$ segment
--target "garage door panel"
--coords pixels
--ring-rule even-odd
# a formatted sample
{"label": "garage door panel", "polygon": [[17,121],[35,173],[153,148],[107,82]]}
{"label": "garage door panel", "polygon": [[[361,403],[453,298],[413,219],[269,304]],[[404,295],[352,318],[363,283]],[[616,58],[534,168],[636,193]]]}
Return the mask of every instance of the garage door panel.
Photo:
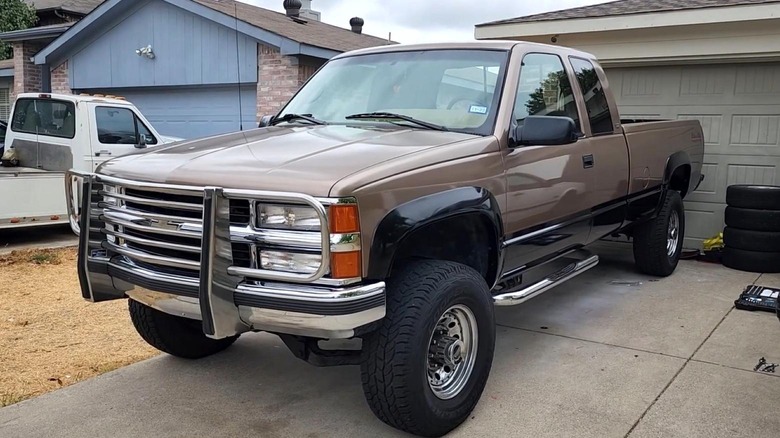
{"label": "garage door panel", "polygon": [[119,95],[134,103],[160,134],[190,139],[238,131],[243,126],[244,130],[257,127],[256,111],[257,94],[255,85],[246,85],[241,87],[240,99],[238,88],[225,86],[189,88],[158,88],[101,90],[100,93]]}
{"label": "garage door panel", "polygon": [[723,228],[725,212],[725,204],[686,201],[686,232],[684,246],[691,248],[700,248],[703,240],[714,236],[721,232]]}
{"label": "garage door panel", "polygon": [[712,236],[723,228],[726,188],[730,184],[780,184],[780,63],[746,63],[725,65],[697,65],[608,69],[607,74],[620,85],[614,89],[621,113],[633,117],[659,117],[669,119],[697,119],[702,124],[705,140],[705,152],[703,172],[707,176],[699,189],[686,198],[688,225],[688,245]]}

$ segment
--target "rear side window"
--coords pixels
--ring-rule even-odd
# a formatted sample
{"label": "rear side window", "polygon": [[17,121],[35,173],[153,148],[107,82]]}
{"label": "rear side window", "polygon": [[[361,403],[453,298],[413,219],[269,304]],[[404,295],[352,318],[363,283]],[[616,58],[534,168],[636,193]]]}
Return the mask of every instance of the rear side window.
{"label": "rear side window", "polygon": [[17,100],[11,124],[11,129],[16,132],[27,133],[72,139],[75,135],[75,107],[72,102],[47,99],[37,99],[23,98]]}
{"label": "rear side window", "polygon": [[603,86],[598,77],[595,69],[592,63],[584,59],[571,57],[570,60],[584,97],[593,135],[610,134],[614,132],[613,122],[608,103]]}
{"label": "rear side window", "polygon": [[575,121],[576,125],[580,126],[576,103],[573,93],[571,83],[561,60],[557,55],[536,53],[526,55],[523,59],[515,105],[514,115],[515,121],[521,124],[526,117],[536,115],[569,117]]}
{"label": "rear side window", "polygon": [[156,139],[131,110],[126,108],[110,107],[96,107],[95,112],[99,142],[103,144],[127,144],[134,145],[140,143],[139,138],[143,137],[146,144],[152,145],[157,143]]}

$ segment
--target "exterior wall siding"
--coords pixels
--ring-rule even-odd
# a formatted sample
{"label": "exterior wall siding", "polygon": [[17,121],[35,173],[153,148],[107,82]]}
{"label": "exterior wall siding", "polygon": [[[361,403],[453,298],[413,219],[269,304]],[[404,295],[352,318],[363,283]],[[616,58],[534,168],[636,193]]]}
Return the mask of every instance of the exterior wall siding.
{"label": "exterior wall siding", "polygon": [[[108,26],[106,33],[96,33],[90,41],[76,50],[69,63],[73,89],[83,89],[155,86],[183,86],[252,83],[257,82],[257,42],[226,27],[159,0],[153,0],[143,5],[114,26]],[[135,50],[151,45],[155,56],[154,60],[137,54]]]}
{"label": "exterior wall siding", "polygon": [[301,64],[297,58],[282,55],[277,49],[258,43],[258,57],[259,73],[257,89],[257,111],[258,119],[265,115],[275,115],[289,100],[295,94],[302,84],[312,76],[321,65],[313,64]]}
{"label": "exterior wall siding", "polygon": [[18,94],[26,92],[36,92],[41,91],[42,85],[42,74],[41,67],[30,62],[30,58],[43,48],[42,44],[31,41],[25,41],[23,42],[14,42],[12,46],[14,55],[13,57],[14,63],[14,84],[11,98],[12,102]]}

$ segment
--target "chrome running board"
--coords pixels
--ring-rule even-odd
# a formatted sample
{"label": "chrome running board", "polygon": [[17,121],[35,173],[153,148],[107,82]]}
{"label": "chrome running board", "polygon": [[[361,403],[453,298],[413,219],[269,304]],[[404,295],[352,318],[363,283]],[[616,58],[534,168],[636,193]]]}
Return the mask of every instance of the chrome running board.
{"label": "chrome running board", "polygon": [[509,292],[494,296],[493,298],[496,306],[508,306],[519,305],[540,294],[596,266],[599,261],[598,255],[593,255],[584,260],[572,263],[560,270],[529,286],[513,292]]}

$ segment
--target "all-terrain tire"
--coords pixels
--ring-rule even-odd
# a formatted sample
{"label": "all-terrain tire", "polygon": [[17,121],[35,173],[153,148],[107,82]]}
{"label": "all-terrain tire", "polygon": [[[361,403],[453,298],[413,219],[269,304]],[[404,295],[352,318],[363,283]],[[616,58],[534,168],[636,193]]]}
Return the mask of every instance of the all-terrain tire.
{"label": "all-terrain tire", "polygon": [[780,252],[767,252],[749,251],[733,248],[725,247],[722,260],[723,265],[730,268],[743,271],[759,273],[780,273]]}
{"label": "all-terrain tire", "polygon": [[780,186],[744,185],[732,185],[727,188],[726,202],[728,206],[750,209],[763,210],[780,210]]}
{"label": "all-terrain tire", "polygon": [[[671,275],[677,267],[682,249],[685,229],[685,220],[683,204],[679,192],[669,190],[666,195],[663,205],[657,217],[638,226],[635,230],[633,236],[633,250],[636,266],[641,272],[651,275],[665,277]],[[670,223],[675,216],[677,221],[677,236],[676,245],[671,253],[668,249],[668,245],[670,238]]]}
{"label": "all-terrain tire", "polygon": [[[481,275],[471,268],[457,263],[442,261],[419,261],[405,266],[394,273],[388,281],[387,314],[378,329],[363,338],[363,358],[361,374],[365,397],[370,407],[377,417],[392,427],[417,435],[435,437],[443,435],[460,425],[469,415],[479,400],[487,381],[492,364],[495,341],[495,327],[494,306],[487,285]],[[473,368],[461,390],[448,399],[437,397],[429,383],[428,368],[429,352],[434,328],[439,327],[440,317],[455,306],[464,306],[472,312],[476,322],[477,334],[476,357]]]}
{"label": "all-terrain tire", "polygon": [[763,231],[780,232],[780,211],[751,209],[728,206],[725,211],[725,222],[727,226],[746,230]]}
{"label": "all-terrain tire", "polygon": [[750,251],[765,252],[780,252],[780,232],[758,231],[746,230],[730,227],[726,227],[724,230],[723,240],[726,247]]}
{"label": "all-terrain tire", "polygon": [[131,319],[137,331],[146,342],[161,351],[181,358],[196,359],[206,357],[222,351],[234,343],[239,335],[217,340],[209,338],[203,333],[201,321],[171,315],[152,308],[130,299],[129,308]]}

